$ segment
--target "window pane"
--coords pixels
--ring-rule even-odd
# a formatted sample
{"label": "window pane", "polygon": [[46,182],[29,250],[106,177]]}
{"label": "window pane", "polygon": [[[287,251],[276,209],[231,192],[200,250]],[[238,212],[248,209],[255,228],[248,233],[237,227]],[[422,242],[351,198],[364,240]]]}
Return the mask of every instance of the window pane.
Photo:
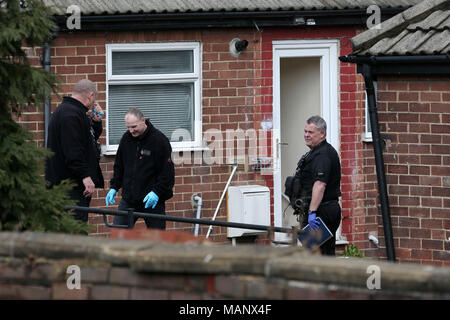
{"label": "window pane", "polygon": [[174,131],[178,129],[184,129],[190,136],[192,142],[194,135],[194,87],[193,83],[177,83],[175,84],[152,84],[130,85],[109,85],[108,117],[109,143],[111,145],[119,144],[121,138],[126,129],[124,121],[124,116],[127,110],[131,107],[135,107],[139,108],[147,119],[149,118],[153,125],[162,132],[170,139]]}
{"label": "window pane", "polygon": [[185,51],[159,51],[125,52],[112,52],[112,75],[137,75],[160,74],[189,73],[193,72],[193,50],[187,50]]}

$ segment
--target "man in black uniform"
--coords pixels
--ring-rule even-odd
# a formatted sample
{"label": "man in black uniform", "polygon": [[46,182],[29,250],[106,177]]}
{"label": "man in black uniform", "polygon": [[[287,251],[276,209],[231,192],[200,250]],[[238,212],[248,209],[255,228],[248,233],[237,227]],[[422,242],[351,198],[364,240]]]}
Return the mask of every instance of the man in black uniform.
{"label": "man in black uniform", "polygon": [[[125,210],[132,208],[139,212],[159,214],[165,214],[165,201],[173,197],[174,175],[174,165],[171,158],[172,149],[169,140],[164,134],[154,127],[150,121],[145,119],[141,111],[136,108],[130,108],[125,116],[125,121],[128,131],[122,136],[115,159],[113,177],[110,183],[111,188],[106,197],[106,205],[115,203],[114,198],[118,190],[122,187],[122,199],[119,205],[118,210]],[[165,219],[144,218],[147,228],[165,229]],[[127,225],[129,219],[125,216],[115,216],[114,224]]]}
{"label": "man in black uniform", "polygon": [[[71,97],[65,95],[61,104],[56,108],[51,117],[48,130],[48,148],[55,154],[46,160],[45,178],[51,186],[60,184],[62,180],[70,179],[77,184],[70,193],[70,198],[76,201],[77,206],[89,207],[95,188],[104,188],[104,181],[101,169],[99,165],[100,153],[100,147],[97,141],[102,132],[102,121],[103,109],[95,102],[97,92],[95,84],[87,79],[82,79],[75,85]],[[89,213],[75,210],[75,218],[82,221],[87,222]]]}
{"label": "man in black uniform", "polygon": [[327,255],[335,255],[335,235],[341,220],[341,208],[337,199],[341,196],[340,186],[341,174],[341,169],[339,157],[336,151],[326,140],[326,124],[325,120],[318,116],[312,116],[307,120],[304,131],[304,137],[306,144],[311,150],[303,156],[299,163],[297,171],[301,178],[301,192],[309,210],[304,215],[302,227],[309,223],[313,229],[318,229],[318,224],[315,217],[320,217],[334,235],[320,247],[322,254]]}

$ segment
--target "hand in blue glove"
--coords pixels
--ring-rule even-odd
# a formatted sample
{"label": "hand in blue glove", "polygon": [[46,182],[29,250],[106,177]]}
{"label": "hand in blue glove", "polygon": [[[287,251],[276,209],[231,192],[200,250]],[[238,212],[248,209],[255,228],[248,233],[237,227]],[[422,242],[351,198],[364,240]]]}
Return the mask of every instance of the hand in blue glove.
{"label": "hand in blue glove", "polygon": [[99,117],[103,115],[105,114],[102,112],[97,113],[96,109],[94,109],[93,112],[95,116]]}
{"label": "hand in blue glove", "polygon": [[97,117],[102,117],[100,116],[104,115],[103,109],[101,107],[98,103],[95,103],[93,110],[94,115]]}
{"label": "hand in blue glove", "polygon": [[108,193],[105,199],[106,206],[108,206],[110,204],[114,204],[115,202],[114,198],[117,192],[116,190],[112,188]]}
{"label": "hand in blue glove", "polygon": [[316,213],[314,212],[310,212],[308,216],[308,222],[312,229],[314,230],[318,230],[319,228],[319,223],[316,219]]}
{"label": "hand in blue glove", "polygon": [[152,207],[152,209],[155,208],[156,205],[159,199],[155,192],[151,191],[146,196],[143,201],[143,202],[147,203],[145,204],[145,208]]}

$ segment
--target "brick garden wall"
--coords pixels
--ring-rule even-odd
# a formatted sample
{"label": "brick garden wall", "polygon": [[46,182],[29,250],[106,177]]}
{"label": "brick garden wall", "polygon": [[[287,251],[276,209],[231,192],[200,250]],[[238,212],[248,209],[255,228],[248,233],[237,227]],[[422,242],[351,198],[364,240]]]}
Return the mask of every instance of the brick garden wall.
{"label": "brick garden wall", "polygon": [[[450,299],[450,268],[396,264],[367,259],[347,259],[316,256],[309,254],[298,247],[277,248],[268,246],[243,245],[235,247],[215,244],[170,244],[157,241],[120,240],[58,234],[20,233],[2,232],[0,236],[0,299],[85,300],[136,300],[140,299],[177,300],[243,299],[274,300],[359,299]],[[375,276],[375,268],[377,280],[368,279]],[[173,312],[172,308],[165,313]],[[77,286],[76,275],[79,281]]]}

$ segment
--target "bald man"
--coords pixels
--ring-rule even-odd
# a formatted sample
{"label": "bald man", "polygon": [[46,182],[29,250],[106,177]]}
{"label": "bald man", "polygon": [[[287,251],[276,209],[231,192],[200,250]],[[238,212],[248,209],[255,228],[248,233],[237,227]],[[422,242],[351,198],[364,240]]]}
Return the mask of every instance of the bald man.
{"label": "bald man", "polygon": [[[114,165],[114,174],[110,184],[111,188],[106,197],[105,201],[106,205],[115,203],[114,198],[118,190],[122,187],[122,199],[117,210],[127,210],[132,207],[138,212],[165,215],[165,201],[172,197],[175,176],[174,165],[171,158],[172,150],[169,139],[151,123],[138,108],[132,107],[127,112],[125,116],[125,123],[128,130],[123,134],[117,152]],[[166,226],[165,220],[145,217],[146,227],[165,230]],[[124,216],[115,216],[114,221],[115,225],[128,225],[128,219]],[[135,219],[130,227],[134,227]]]}
{"label": "bald man", "polygon": [[[76,201],[78,206],[89,207],[92,196],[96,188],[104,188],[104,179],[99,165],[100,153],[100,147],[97,141],[102,132],[102,117],[105,113],[96,101],[97,90],[95,84],[91,80],[83,79],[75,85],[71,96],[64,96],[61,104],[56,108],[51,117],[48,130],[48,148],[54,152],[53,156],[47,159],[45,177],[51,186],[60,184],[64,180],[69,179],[77,184],[70,194],[70,198]],[[75,211],[75,218],[82,221],[87,222],[89,215],[85,212]]]}

